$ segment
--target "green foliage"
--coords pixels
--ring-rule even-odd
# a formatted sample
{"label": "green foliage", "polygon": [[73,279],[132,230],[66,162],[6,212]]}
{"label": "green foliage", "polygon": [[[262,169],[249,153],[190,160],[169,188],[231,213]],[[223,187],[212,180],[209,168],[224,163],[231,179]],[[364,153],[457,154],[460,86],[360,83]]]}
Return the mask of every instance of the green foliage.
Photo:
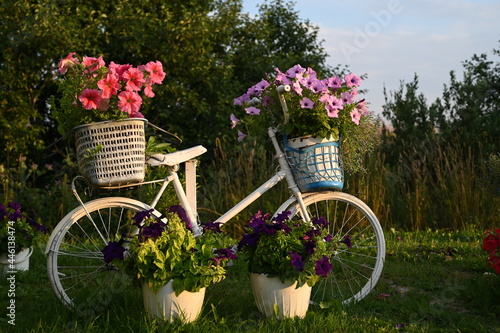
{"label": "green foliage", "polygon": [[47,232],[46,228],[40,224],[40,219],[35,216],[33,212],[22,208],[21,204],[14,202],[10,202],[6,207],[0,203],[0,252],[12,255],[21,251],[22,250],[38,244],[41,239],[43,234]]}
{"label": "green foliage", "polygon": [[288,219],[290,212],[284,212],[272,219],[270,215],[259,212],[252,217],[245,229],[245,233],[238,246],[240,255],[246,260],[250,273],[265,274],[270,277],[278,277],[283,281],[297,281],[297,288],[307,283],[310,287],[317,283],[321,277],[326,277],[332,267],[328,259],[331,253],[338,248],[351,246],[343,243],[346,239],[334,239],[329,235],[327,222],[321,218],[313,220],[311,224],[305,222],[299,219]]}
{"label": "green foliage", "polygon": [[[95,316],[84,315],[67,310],[55,297],[46,279],[46,259],[41,249],[36,248],[30,260],[30,271],[16,273],[16,326],[8,325],[6,318],[0,321],[0,331],[5,332],[15,331],[31,333],[68,331],[73,332],[188,332],[247,333],[306,332],[311,333],[326,332],[494,332],[498,331],[500,286],[500,276],[489,274],[486,259],[487,255],[480,246],[483,229],[470,228],[461,231],[447,230],[429,230],[414,232],[386,229],[387,254],[383,275],[373,292],[360,302],[334,309],[323,309],[311,304],[304,319],[266,320],[258,311],[253,297],[250,279],[243,260],[228,268],[229,277],[207,289],[202,313],[196,322],[183,325],[181,321],[172,323],[151,320],[144,308],[140,288],[129,288],[122,294],[113,294],[113,300]],[[11,282],[4,277],[0,282],[0,289],[7,291]],[[9,299],[6,295],[0,299],[0,306],[7,308]],[[447,248],[453,248],[456,252],[450,256],[445,254]],[[380,294],[389,295],[379,300]],[[428,250],[427,254],[422,253],[422,249]],[[104,297],[109,301],[109,294]]]}
{"label": "green foliage", "polygon": [[[129,250],[130,257],[126,256],[123,262],[117,259],[119,265],[123,266],[126,270],[149,285],[155,291],[173,279],[173,288],[178,296],[184,290],[195,292],[214,283],[222,281],[226,276],[225,266],[230,258],[220,256],[216,251],[228,245],[228,239],[221,233],[216,234],[208,229],[203,235],[195,238],[192,232],[186,228],[186,223],[182,221],[177,214],[171,213],[166,216],[167,225],[153,218],[146,219],[140,229],[139,234],[132,237]],[[145,234],[148,227],[150,232],[161,232],[157,235]]]}

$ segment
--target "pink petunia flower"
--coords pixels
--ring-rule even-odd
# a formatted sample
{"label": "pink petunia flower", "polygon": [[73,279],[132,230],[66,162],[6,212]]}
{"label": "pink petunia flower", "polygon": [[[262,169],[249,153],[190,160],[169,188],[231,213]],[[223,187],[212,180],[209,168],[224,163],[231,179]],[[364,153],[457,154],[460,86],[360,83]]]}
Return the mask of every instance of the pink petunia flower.
{"label": "pink petunia flower", "polygon": [[304,97],[300,102],[301,107],[305,109],[305,108],[312,109],[314,107],[314,103],[309,99],[310,98]]}
{"label": "pink petunia flower", "polygon": [[252,115],[259,115],[260,113],[260,109],[257,108],[253,106],[250,107],[246,108],[245,109],[246,113]]}
{"label": "pink petunia flower", "polygon": [[109,68],[110,72],[116,76],[121,81],[125,81],[125,79],[123,77],[123,73],[129,69],[130,68],[132,68],[132,66],[128,64],[124,64],[124,65],[117,64],[112,61],[111,63],[110,61]]}
{"label": "pink petunia flower", "polygon": [[79,59],[73,56],[77,53],[74,52],[73,53],[69,53],[67,57],[63,59],[60,60],[58,69],[59,73],[64,74],[66,73],[68,68],[70,68],[76,64],[80,63]]}
{"label": "pink petunia flower", "polygon": [[123,77],[126,82],[126,89],[128,90],[135,91],[139,91],[142,89],[142,85],[145,83],[144,74],[136,68],[132,67],[131,67],[123,73]]}
{"label": "pink petunia flower", "polygon": [[153,98],[155,95],[155,93],[153,92],[151,84],[146,84],[144,90],[145,95],[148,97]]}
{"label": "pink petunia flower", "polygon": [[114,74],[108,73],[103,79],[99,80],[97,84],[100,89],[102,90],[102,95],[101,93],[102,98],[107,99],[112,98],[110,97],[117,94],[119,89],[120,89],[120,85],[118,79]]}
{"label": "pink petunia flower", "polygon": [[242,105],[246,102],[250,100],[250,95],[247,93],[244,94],[234,99],[234,105]]}
{"label": "pink petunia flower", "polygon": [[247,135],[240,131],[238,131],[238,142],[240,142],[244,140],[247,136]]}
{"label": "pink petunia flower", "polygon": [[362,79],[356,75],[352,73],[350,73],[344,77],[345,82],[348,87],[355,87],[360,86],[361,82],[362,84]]}
{"label": "pink petunia flower", "polygon": [[118,102],[118,107],[120,110],[129,114],[133,114],[139,111],[142,104],[142,99],[139,95],[139,94],[133,91],[122,91],[118,96],[119,101]]}
{"label": "pink petunia flower", "polygon": [[143,114],[141,112],[137,111],[138,112],[134,112],[129,114],[129,118],[145,118]]}
{"label": "pink petunia flower", "polygon": [[297,64],[286,71],[285,74],[290,78],[294,78],[298,75],[301,75],[307,70],[304,68],[299,64]]}
{"label": "pink petunia flower", "polygon": [[232,129],[237,126],[240,122],[240,120],[236,118],[234,114],[232,114],[231,113],[230,118],[232,125],[231,129],[232,127]]}
{"label": "pink petunia flower", "polygon": [[327,113],[328,117],[333,118],[337,118],[339,117],[338,112],[339,114],[339,108],[334,107],[332,104],[329,104],[325,106],[325,108],[327,111]]}
{"label": "pink petunia flower", "polygon": [[160,61],[152,62],[154,61],[147,63],[144,69],[149,73],[150,77],[150,79],[152,83],[161,84],[166,75],[164,71],[163,70],[162,64]]}
{"label": "pink petunia flower", "polygon": [[92,57],[88,57],[84,56],[82,62],[82,63],[90,72],[91,73],[95,71],[100,68],[104,67],[105,65],[105,63],[101,55],[99,58]]}
{"label": "pink petunia flower", "polygon": [[342,100],[344,104],[349,104],[354,102],[354,98],[356,97],[349,92],[343,92],[341,95]]}
{"label": "pink petunia flower", "polygon": [[79,95],[79,100],[82,104],[83,108],[87,110],[93,109],[97,109],[99,106],[102,100],[99,90],[95,89],[86,89]]}
{"label": "pink petunia flower", "polygon": [[356,108],[350,112],[351,118],[351,119],[355,124],[359,125],[359,120],[360,122],[361,115]]}

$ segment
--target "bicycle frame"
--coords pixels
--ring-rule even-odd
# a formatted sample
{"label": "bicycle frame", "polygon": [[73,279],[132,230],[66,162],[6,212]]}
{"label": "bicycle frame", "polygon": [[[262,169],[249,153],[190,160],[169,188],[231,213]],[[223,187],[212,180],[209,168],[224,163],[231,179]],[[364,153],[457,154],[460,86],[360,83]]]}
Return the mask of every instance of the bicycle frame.
{"label": "bicycle frame", "polygon": [[[277,130],[273,128],[268,128],[268,134],[273,144],[280,167],[276,174],[269,179],[237,204],[221,216],[215,222],[225,223],[235,216],[273,187],[281,181],[285,179],[293,196],[299,204],[304,221],[310,222],[310,218],[305,208],[301,193],[294,179],[285,155],[281,149],[276,136]],[[191,221],[197,221],[196,204],[196,180],[195,160],[186,161],[186,189],[185,191],[177,174],[178,165],[169,168],[170,175],[165,179],[162,186],[150,205],[153,209],[157,203],[170,182],[172,182],[177,195],[183,208],[184,208]],[[194,235],[198,235],[202,234],[196,222],[192,223]]]}

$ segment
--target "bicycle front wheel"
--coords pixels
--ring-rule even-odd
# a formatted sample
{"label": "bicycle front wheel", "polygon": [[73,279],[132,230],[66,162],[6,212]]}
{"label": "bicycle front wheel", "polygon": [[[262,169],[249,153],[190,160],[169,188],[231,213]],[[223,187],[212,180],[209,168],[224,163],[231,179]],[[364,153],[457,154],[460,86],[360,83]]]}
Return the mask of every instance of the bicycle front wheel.
{"label": "bicycle front wheel", "polygon": [[[327,219],[333,240],[339,244],[330,256],[330,261],[333,267],[327,278],[321,280],[313,288],[311,296],[312,303],[321,306],[328,306],[336,302],[348,304],[354,301],[359,301],[369,294],[380,278],[385,258],[385,242],[382,229],[377,218],[370,208],[358,198],[343,192],[319,192],[304,196],[304,202],[310,218],[317,217],[323,217]],[[288,207],[292,217],[300,213],[299,206],[296,201]]]}
{"label": "bicycle front wheel", "polygon": [[[93,313],[101,311],[109,305],[115,296],[123,295],[124,291],[129,290],[131,279],[120,271],[117,267],[104,261],[104,257],[101,251],[110,241],[117,241],[123,234],[132,234],[137,232],[137,227],[133,226],[133,217],[137,212],[151,209],[147,204],[128,198],[115,197],[96,199],[76,208],[64,217],[55,228],[47,245],[48,259],[48,273],[52,288],[59,300],[67,307],[81,313],[86,312]],[[154,210],[151,215],[159,218],[161,215],[158,211]]]}

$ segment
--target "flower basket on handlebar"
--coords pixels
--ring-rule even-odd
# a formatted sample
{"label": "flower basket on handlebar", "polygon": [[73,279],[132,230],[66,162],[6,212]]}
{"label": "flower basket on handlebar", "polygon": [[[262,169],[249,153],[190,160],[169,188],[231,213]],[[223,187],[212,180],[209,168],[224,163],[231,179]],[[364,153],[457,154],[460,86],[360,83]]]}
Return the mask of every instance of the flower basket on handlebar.
{"label": "flower basket on handlebar", "polygon": [[288,140],[285,135],[284,140],[284,150],[296,182],[302,192],[331,189],[336,190],[342,190],[344,179],[340,150],[340,140],[331,140],[318,137],[306,137],[296,138]]}
{"label": "flower basket on handlebar", "polygon": [[145,126],[148,120],[136,118],[130,118],[121,120],[107,121],[83,125],[75,128],[75,141],[78,164],[80,172],[93,186],[100,187],[118,186],[142,182],[145,176],[145,150],[146,146],[145,135]]}

